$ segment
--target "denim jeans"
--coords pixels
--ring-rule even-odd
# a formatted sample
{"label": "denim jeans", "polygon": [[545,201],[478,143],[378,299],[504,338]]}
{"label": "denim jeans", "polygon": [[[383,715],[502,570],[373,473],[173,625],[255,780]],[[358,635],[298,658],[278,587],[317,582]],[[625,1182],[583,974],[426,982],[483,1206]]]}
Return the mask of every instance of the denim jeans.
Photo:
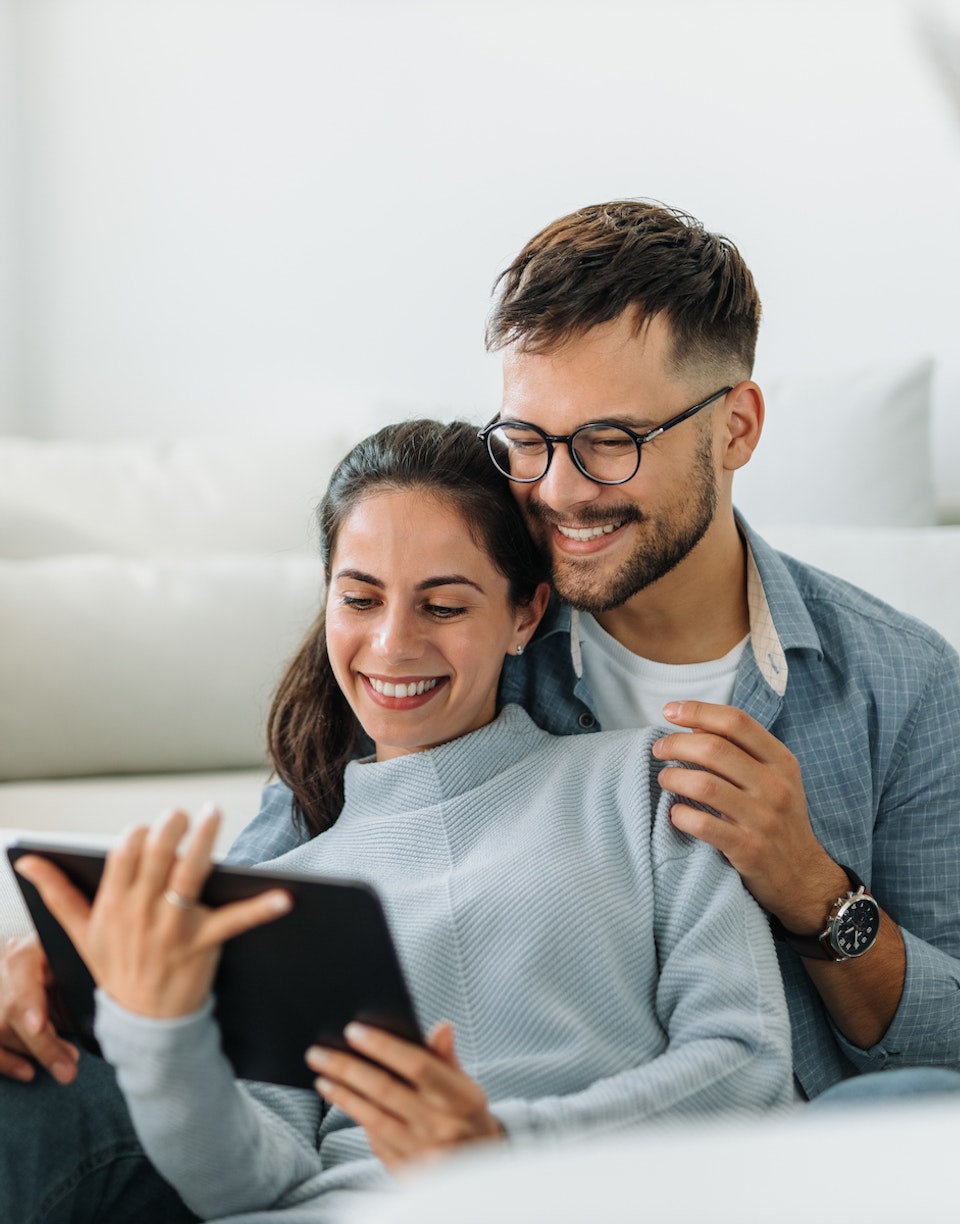
{"label": "denim jeans", "polygon": [[99,1058],[82,1053],[77,1077],[72,1085],[59,1085],[41,1069],[31,1084],[0,1078],[0,1220],[15,1224],[138,1224],[153,1220],[165,1224],[191,1224],[198,1219],[154,1169],[140,1148],[111,1067]]}

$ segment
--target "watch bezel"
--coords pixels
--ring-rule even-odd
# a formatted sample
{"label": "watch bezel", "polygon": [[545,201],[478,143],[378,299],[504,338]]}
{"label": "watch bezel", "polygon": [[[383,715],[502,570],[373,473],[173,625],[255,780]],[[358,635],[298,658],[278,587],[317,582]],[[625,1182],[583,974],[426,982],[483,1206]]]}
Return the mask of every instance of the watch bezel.
{"label": "watch bezel", "polygon": [[[820,942],[831,950],[839,960],[856,959],[868,952],[874,945],[879,934],[880,918],[880,906],[861,882],[857,890],[838,900],[840,904],[836,904],[829,917],[826,927],[820,936]],[[869,911],[873,917],[873,926],[866,943],[860,949],[853,949],[841,943],[841,928],[852,911],[861,907]]]}

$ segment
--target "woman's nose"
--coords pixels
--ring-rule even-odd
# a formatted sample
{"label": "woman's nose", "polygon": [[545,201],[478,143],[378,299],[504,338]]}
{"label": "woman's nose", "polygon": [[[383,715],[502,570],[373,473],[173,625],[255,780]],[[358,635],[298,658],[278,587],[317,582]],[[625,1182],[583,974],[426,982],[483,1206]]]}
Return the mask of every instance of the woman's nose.
{"label": "woman's nose", "polygon": [[387,611],[381,620],[376,637],[376,646],[384,658],[393,661],[418,657],[422,647],[422,637],[415,616],[404,610]]}

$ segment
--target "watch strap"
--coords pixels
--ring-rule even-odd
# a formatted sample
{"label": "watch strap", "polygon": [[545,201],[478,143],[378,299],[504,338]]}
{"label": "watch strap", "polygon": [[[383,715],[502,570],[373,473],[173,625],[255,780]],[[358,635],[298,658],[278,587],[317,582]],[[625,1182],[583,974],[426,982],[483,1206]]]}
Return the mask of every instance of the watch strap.
{"label": "watch strap", "polygon": [[856,873],[850,868],[842,864],[836,864],[847,874],[850,884],[850,891],[833,902],[826,918],[826,930],[817,934],[803,935],[789,931],[774,915],[770,916],[771,930],[775,938],[786,943],[802,957],[838,962],[847,959],[842,953],[838,953],[828,941],[830,922],[836,909],[865,886]]}

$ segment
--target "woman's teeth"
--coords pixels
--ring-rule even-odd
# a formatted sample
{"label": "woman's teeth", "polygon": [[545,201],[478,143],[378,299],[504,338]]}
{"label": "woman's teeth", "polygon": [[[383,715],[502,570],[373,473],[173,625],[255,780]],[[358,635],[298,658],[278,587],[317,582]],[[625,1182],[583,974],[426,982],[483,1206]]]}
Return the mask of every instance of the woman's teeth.
{"label": "woman's teeth", "polygon": [[410,684],[385,682],[372,677],[368,677],[372,686],[376,692],[388,697],[404,698],[422,694],[433,689],[439,683],[438,678],[408,683]]}

